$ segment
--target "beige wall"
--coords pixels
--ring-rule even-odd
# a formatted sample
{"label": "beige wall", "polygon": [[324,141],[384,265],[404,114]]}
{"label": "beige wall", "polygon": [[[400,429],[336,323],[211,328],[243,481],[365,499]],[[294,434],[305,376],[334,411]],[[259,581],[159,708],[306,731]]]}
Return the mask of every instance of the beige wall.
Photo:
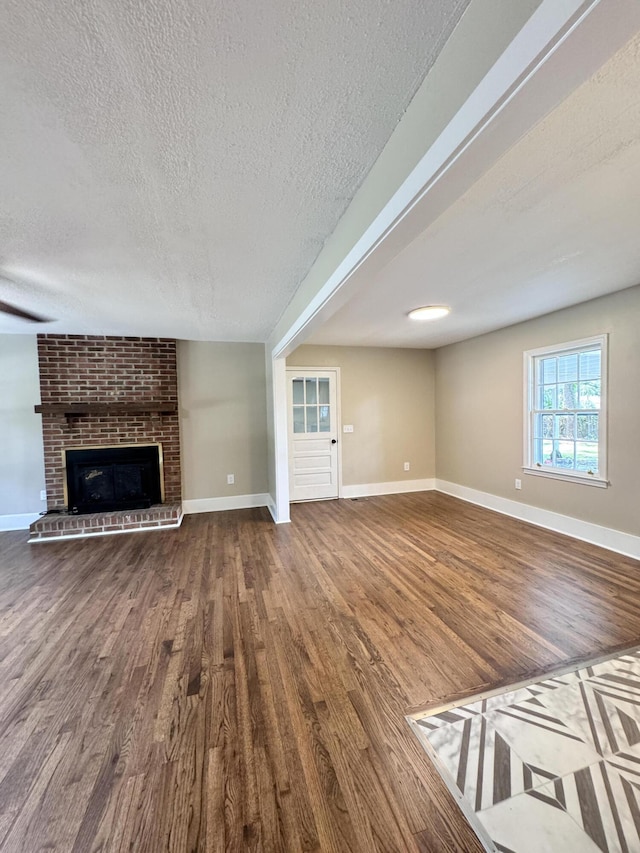
{"label": "beige wall", "polygon": [[36,336],[2,335],[0,339],[0,445],[2,449],[0,456],[0,516],[35,513],[43,511],[47,506],[40,499],[40,490],[44,489],[44,468],[41,417],[34,413],[34,405],[40,401]]}
{"label": "beige wall", "polygon": [[[180,341],[178,345],[178,376],[183,475],[183,499],[188,500],[267,493],[267,440],[264,344],[253,344]],[[228,473],[235,474],[235,485],[227,485],[226,479]]]}
{"label": "beige wall", "polygon": [[[301,346],[288,357],[287,366],[339,367],[341,376],[341,424],[354,424],[354,434],[340,433],[339,439],[342,443],[342,483],[347,486],[429,478],[433,478],[435,470],[434,445],[434,387],[433,354],[426,350],[338,347]],[[402,470],[405,460],[412,464],[409,473]]]}
{"label": "beige wall", "polygon": [[[636,535],[640,533],[640,288],[636,287],[436,351],[436,430],[437,478]],[[611,485],[605,489],[527,475],[522,472],[523,444],[523,351],[609,332],[609,399],[608,474]],[[514,478],[522,478],[522,491],[515,491]]]}

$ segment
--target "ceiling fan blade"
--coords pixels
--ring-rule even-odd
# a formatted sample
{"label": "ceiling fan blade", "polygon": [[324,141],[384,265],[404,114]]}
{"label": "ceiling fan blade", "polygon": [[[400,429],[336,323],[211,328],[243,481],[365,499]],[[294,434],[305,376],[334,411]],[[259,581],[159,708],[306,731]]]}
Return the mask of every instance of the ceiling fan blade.
{"label": "ceiling fan blade", "polygon": [[40,323],[45,322],[50,322],[47,318],[27,312],[0,300],[0,312],[18,317],[27,321]]}

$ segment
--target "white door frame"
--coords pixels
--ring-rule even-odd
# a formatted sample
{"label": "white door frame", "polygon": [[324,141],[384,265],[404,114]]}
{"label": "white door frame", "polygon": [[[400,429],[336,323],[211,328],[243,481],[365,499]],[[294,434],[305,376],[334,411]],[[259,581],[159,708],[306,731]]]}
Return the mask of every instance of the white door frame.
{"label": "white door frame", "polygon": [[[342,498],[343,485],[342,484],[342,434],[341,407],[341,382],[340,367],[332,366],[318,366],[286,365],[286,371],[285,375],[290,371],[305,371],[318,372],[335,371],[336,375],[336,423],[337,449],[337,473],[338,499]],[[285,436],[287,451],[287,482],[289,474],[289,456],[290,450],[288,438],[288,427]],[[287,397],[285,392],[285,408],[287,420],[289,416]],[[289,501],[291,504],[290,495],[288,495]]]}

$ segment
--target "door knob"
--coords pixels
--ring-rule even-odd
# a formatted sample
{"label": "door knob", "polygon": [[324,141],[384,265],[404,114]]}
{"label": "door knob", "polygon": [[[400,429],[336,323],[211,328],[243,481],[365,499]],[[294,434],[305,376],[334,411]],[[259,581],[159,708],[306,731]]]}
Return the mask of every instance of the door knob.
{"label": "door knob", "polygon": [[337,443],[337,439],[332,439],[331,442],[332,444],[336,444]]}

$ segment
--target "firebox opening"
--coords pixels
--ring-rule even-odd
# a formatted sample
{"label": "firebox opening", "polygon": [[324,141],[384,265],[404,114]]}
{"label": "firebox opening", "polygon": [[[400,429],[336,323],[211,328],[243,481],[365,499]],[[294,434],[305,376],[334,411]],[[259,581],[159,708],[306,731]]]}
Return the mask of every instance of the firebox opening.
{"label": "firebox opening", "polygon": [[116,510],[143,509],[163,502],[162,475],[162,457],[161,444],[146,445],[121,445],[113,447],[101,447],[68,449],[64,450],[66,470],[67,504],[69,512],[80,514]]}

